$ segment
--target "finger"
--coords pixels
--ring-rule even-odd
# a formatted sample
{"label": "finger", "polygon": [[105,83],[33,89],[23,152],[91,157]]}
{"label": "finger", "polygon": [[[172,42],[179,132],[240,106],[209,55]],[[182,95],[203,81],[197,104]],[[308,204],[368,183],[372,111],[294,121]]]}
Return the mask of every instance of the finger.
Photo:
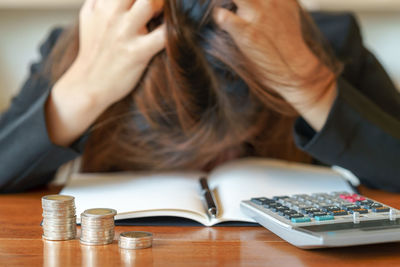
{"label": "finger", "polygon": [[[246,0],[233,0],[233,1],[236,5],[238,9],[237,12],[238,15],[244,17],[251,17],[257,9],[256,1],[261,1],[259,0],[250,0],[252,1]],[[270,1],[268,0],[261,0],[262,1]]]}
{"label": "finger", "polygon": [[240,34],[244,29],[247,25],[247,22],[243,19],[232,12],[226,9],[222,8],[216,8],[214,11],[214,18],[216,22],[219,26],[221,28],[230,34],[234,39],[238,39],[240,38]]}
{"label": "finger", "polygon": [[[239,9],[251,9],[253,5],[254,7],[255,2],[256,2],[261,0],[256,0],[233,0],[233,1],[236,5],[238,8]],[[261,1],[269,1],[267,0],[262,0]]]}
{"label": "finger", "polygon": [[155,15],[161,11],[164,5],[164,0],[136,0],[131,9],[129,12],[129,16],[132,22],[132,27],[133,29],[137,30],[145,26]]}
{"label": "finger", "polygon": [[273,1],[281,1],[279,0],[233,0],[237,7],[238,8],[236,14],[240,17],[249,22],[253,21],[259,17],[261,13],[265,12],[269,12],[266,9],[267,6],[271,5]]}
{"label": "finger", "polygon": [[115,11],[119,12],[127,10],[132,4],[135,0],[97,0],[95,7],[95,9],[99,9],[108,11],[109,12],[115,12]]}
{"label": "finger", "polygon": [[150,57],[152,57],[163,49],[165,48],[166,40],[166,25],[161,25],[156,29],[148,34],[144,37],[144,41],[146,42],[146,46],[148,47],[148,52],[150,53]]}

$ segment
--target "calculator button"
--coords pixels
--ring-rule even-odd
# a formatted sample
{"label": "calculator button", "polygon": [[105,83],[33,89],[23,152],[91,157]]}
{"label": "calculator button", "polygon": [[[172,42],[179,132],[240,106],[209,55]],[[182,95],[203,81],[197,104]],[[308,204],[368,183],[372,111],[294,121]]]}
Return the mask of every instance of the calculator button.
{"label": "calculator button", "polygon": [[311,217],[319,217],[329,215],[327,213],[323,212],[316,212],[312,213],[307,214]]}
{"label": "calculator button", "polygon": [[288,209],[290,210],[285,210],[281,212],[284,216],[294,214],[298,214],[298,212],[294,210]]}
{"label": "calculator button", "polygon": [[368,213],[368,210],[366,209],[361,208],[357,209],[353,209],[349,211],[352,215],[354,212],[358,212],[359,214],[363,214]]}
{"label": "calculator button", "polygon": [[302,214],[303,213],[309,214],[307,213],[321,212],[321,210],[317,208],[312,207],[310,208],[306,208],[301,210]]}
{"label": "calculator button", "polygon": [[282,204],[275,202],[270,202],[272,203],[267,203],[263,205],[264,208],[268,208],[270,209],[275,207],[282,206]]}
{"label": "calculator button", "polygon": [[382,205],[378,203],[372,203],[368,205],[362,205],[363,208],[370,209],[381,207],[382,207]]}
{"label": "calculator button", "polygon": [[287,219],[292,220],[294,218],[303,218],[304,216],[305,215],[298,213],[294,213],[296,214],[289,214],[285,216]]}
{"label": "calculator button", "polygon": [[321,206],[321,210],[326,211],[324,212],[336,211],[341,210],[341,208],[337,206],[323,206],[322,208]]}
{"label": "calculator button", "polygon": [[299,204],[301,205],[294,205],[293,204],[292,209],[299,211],[300,213],[301,211],[302,210],[306,208],[313,208],[307,205]]}
{"label": "calculator button", "polygon": [[354,203],[358,200],[353,199],[355,198],[350,197],[345,199],[347,200],[346,201],[353,203]]}
{"label": "calculator button", "polygon": [[338,196],[341,197],[339,198],[346,200],[346,201],[354,203],[354,202],[366,200],[365,198],[357,194],[351,194],[353,195],[347,194],[342,194]]}
{"label": "calculator button", "polygon": [[281,204],[284,204],[288,206],[288,207],[292,207],[300,204],[300,202],[294,201],[286,201]]}
{"label": "calculator button", "polygon": [[334,220],[334,216],[330,215],[326,215],[322,216],[316,216],[313,218],[317,221],[321,221]]}
{"label": "calculator button", "polygon": [[339,216],[348,215],[347,211],[343,210],[338,210],[336,211],[329,211],[328,213],[331,215],[335,216]]}
{"label": "calculator button", "polygon": [[341,207],[342,207],[346,205],[353,205],[348,203],[349,202],[340,201],[342,200],[338,201],[335,201],[331,204]]}
{"label": "calculator button", "polygon": [[321,202],[319,203],[315,203],[313,206],[317,208],[322,208],[329,205],[330,204],[325,202]]}
{"label": "calculator button", "polygon": [[373,208],[372,211],[377,213],[382,212],[389,212],[390,210],[391,209],[387,207],[383,207],[383,206],[381,207]]}
{"label": "calculator button", "polygon": [[343,194],[341,194],[338,196],[342,199],[347,199],[351,196],[347,193]]}
{"label": "calculator button", "polygon": [[348,211],[356,209],[360,209],[360,207],[356,205],[352,204],[353,205],[343,205],[342,208]]}
{"label": "calculator button", "polygon": [[335,200],[331,199],[325,199],[325,202],[329,204],[333,204]]}
{"label": "calculator button", "polygon": [[288,199],[289,199],[289,196],[275,196],[274,195],[273,200]]}
{"label": "calculator button", "polygon": [[291,222],[296,223],[300,223],[309,222],[312,220],[308,217],[300,217],[296,218],[291,218]]}
{"label": "calculator button", "polygon": [[263,197],[259,198],[252,198],[251,201],[252,202],[258,205],[261,205],[273,202],[274,202],[276,201]]}
{"label": "calculator button", "polygon": [[376,208],[384,207],[380,204],[378,203],[374,203],[370,205],[370,207],[371,209]]}
{"label": "calculator button", "polygon": [[279,207],[274,207],[270,209],[274,212],[278,212],[276,213],[281,212],[282,212],[286,210],[289,210],[289,208],[285,206],[277,206]]}
{"label": "calculator button", "polygon": [[313,205],[314,203],[314,201],[310,200],[305,200],[304,203],[308,205]]}
{"label": "calculator button", "polygon": [[356,201],[356,204],[362,206],[368,206],[372,204],[373,203],[375,203],[371,200],[363,200],[361,201]]}

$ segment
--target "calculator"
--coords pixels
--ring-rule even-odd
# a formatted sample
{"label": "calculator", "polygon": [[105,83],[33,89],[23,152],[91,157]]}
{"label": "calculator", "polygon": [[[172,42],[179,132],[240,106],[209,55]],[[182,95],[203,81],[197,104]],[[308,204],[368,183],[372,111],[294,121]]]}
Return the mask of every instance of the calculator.
{"label": "calculator", "polygon": [[299,194],[290,196],[276,196],[271,198],[263,197],[256,197],[241,202],[241,209],[243,213],[280,237],[295,246],[306,249],[328,247],[336,247],[360,245],[400,241],[400,214],[398,210],[358,194],[343,192],[333,192],[331,193]]}

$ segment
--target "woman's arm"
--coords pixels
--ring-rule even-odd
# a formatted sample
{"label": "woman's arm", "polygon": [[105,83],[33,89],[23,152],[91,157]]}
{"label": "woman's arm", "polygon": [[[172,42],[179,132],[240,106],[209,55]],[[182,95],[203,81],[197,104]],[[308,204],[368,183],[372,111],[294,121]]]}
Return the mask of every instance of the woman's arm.
{"label": "woman's arm", "polygon": [[[286,87],[276,84],[275,89],[284,98],[295,107],[302,117],[295,125],[295,134],[297,145],[323,163],[341,166],[350,170],[358,176],[364,184],[387,190],[400,192],[400,96],[385,72],[374,56],[363,47],[358,27],[352,17],[344,17],[325,27],[321,26],[330,22],[319,16],[319,25],[330,40],[340,59],[346,63],[344,74],[329,87],[326,86],[332,78],[332,73],[326,68],[317,68],[320,64],[307,47],[301,35],[298,3],[294,0],[283,1],[275,0],[234,0],[238,7],[237,15],[221,8],[215,13],[217,23],[230,34],[244,53],[256,64],[261,72],[265,73],[266,81],[271,87],[281,74],[293,87]],[[309,79],[313,74],[321,77],[320,82],[311,87],[294,86],[303,84],[300,78]],[[312,101],[319,95],[323,96],[319,102]],[[334,31],[338,26],[344,26],[341,31]]]}
{"label": "woman's arm", "polygon": [[295,139],[298,146],[321,161],[327,164],[341,166],[353,171],[365,185],[390,191],[400,192],[400,94],[378,61],[363,45],[359,27],[353,16],[348,14],[334,15],[318,13],[312,14],[317,24],[329,41],[340,59],[346,63],[344,72],[338,81],[338,94],[323,129],[317,133],[302,117],[295,123]]}
{"label": "woman's arm", "polygon": [[44,70],[44,66],[52,49],[62,33],[63,29],[55,29],[51,33],[47,40],[40,46],[40,53],[42,58],[40,62],[32,65],[30,69],[30,76],[25,83],[17,97],[13,99],[9,109],[0,116],[0,193],[22,191],[37,186],[42,185],[50,181],[56,169],[64,163],[79,156],[80,152],[77,146],[79,142],[70,147],[60,147],[53,144],[48,137],[44,108],[51,89],[49,77]]}
{"label": "woman's arm", "polygon": [[0,119],[0,192],[11,192],[22,191],[49,182],[58,167],[79,155],[79,151],[72,149],[79,138],[105,109],[125,96],[134,88],[150,60],[164,45],[164,28],[162,27],[150,33],[146,32],[146,24],[162,6],[162,1],[137,0],[133,5],[130,0],[111,1],[105,0],[87,0],[81,10],[80,33],[80,49],[77,59],[64,76],[51,88],[49,78],[43,74],[43,65],[61,31],[54,32],[41,49],[43,60],[32,67],[31,76],[10,108]]}
{"label": "woman's arm", "polygon": [[228,32],[241,50],[255,65],[265,77],[264,85],[275,90],[279,94],[299,112],[302,116],[318,132],[324,125],[337,94],[337,87],[335,73],[318,58],[307,44],[303,36],[301,11],[300,6],[295,0],[282,1],[278,0],[233,0],[238,7],[237,14],[222,8],[218,9],[215,13],[215,19],[221,28]]}
{"label": "woman's arm", "polygon": [[79,52],[77,58],[65,75],[56,83],[47,103],[46,112],[48,129],[51,140],[56,144],[62,146],[68,146],[86,131],[97,118],[102,113],[110,106],[128,95],[133,89],[139,80],[152,57],[163,49],[165,41],[165,28],[162,26],[150,33],[147,32],[146,25],[162,8],[163,0],[136,0],[133,5],[131,0],[110,1],[106,0],[86,0],[80,14],[80,35]]}

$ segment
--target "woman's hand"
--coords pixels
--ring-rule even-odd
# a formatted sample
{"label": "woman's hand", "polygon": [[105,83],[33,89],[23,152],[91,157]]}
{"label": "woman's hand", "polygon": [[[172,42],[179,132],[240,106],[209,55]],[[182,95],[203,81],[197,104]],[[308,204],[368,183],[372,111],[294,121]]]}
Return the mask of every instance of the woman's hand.
{"label": "woman's hand", "polygon": [[253,62],[265,79],[263,83],[276,91],[285,99],[318,131],[323,127],[336,96],[336,86],[334,73],[318,59],[307,45],[303,37],[300,14],[301,8],[296,0],[233,0],[238,7],[237,15],[223,8],[216,9],[215,18],[220,27],[229,33],[243,53]]}
{"label": "woman's hand", "polygon": [[80,46],[77,58],[69,69],[55,85],[47,104],[46,111],[48,131],[51,139],[56,145],[68,146],[89,128],[99,115],[111,105],[128,95],[137,84],[152,57],[164,48],[165,42],[165,30],[164,25],[150,33],[147,32],[146,25],[163,7],[163,0],[87,0],[80,11]]}

